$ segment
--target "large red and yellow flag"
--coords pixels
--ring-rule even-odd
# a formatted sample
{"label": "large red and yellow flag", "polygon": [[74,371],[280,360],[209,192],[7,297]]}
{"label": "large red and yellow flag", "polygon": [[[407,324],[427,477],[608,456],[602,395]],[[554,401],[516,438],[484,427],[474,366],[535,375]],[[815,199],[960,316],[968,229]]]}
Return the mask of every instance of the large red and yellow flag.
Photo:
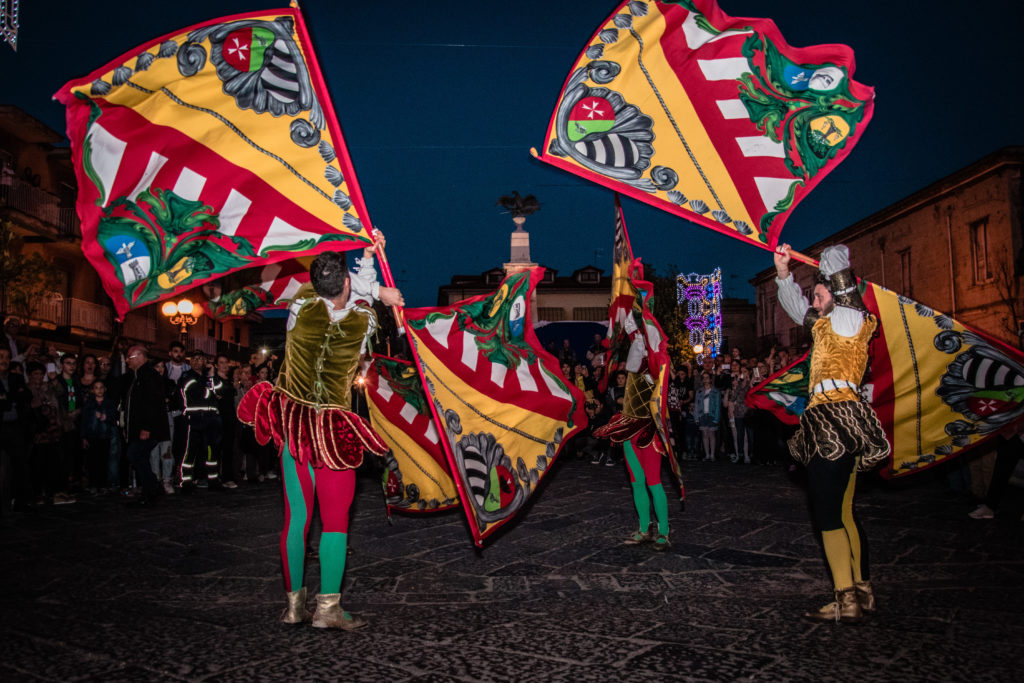
{"label": "large red and yellow flag", "polygon": [[206,284],[195,295],[202,303],[204,314],[218,320],[244,317],[258,310],[281,309],[287,307],[300,288],[309,283],[309,267],[316,256],[306,255],[283,261],[274,262],[260,268],[253,268],[230,274],[220,279]]}
{"label": "large red and yellow flag", "polygon": [[508,275],[494,294],[477,296],[449,306],[405,310],[405,320],[431,410],[440,430],[445,453],[477,546],[522,509],[554,462],[563,443],[586,424],[583,395],[561,375],[558,360],[543,349],[534,332],[531,320],[531,296],[545,269],[535,268]]}
{"label": "large red and yellow flag", "polygon": [[[681,496],[685,500],[685,490],[680,466],[673,451],[669,430],[667,396],[671,367],[667,338],[653,313],[654,285],[645,279],[641,259],[634,257],[619,198],[615,198],[615,227],[613,257],[612,295],[609,309],[607,371],[604,380],[620,371],[625,372],[626,360],[634,335],[642,336],[646,353],[644,372],[650,375],[654,386],[648,404],[650,416],[660,437],[671,468],[679,483]],[[626,321],[637,323],[630,326]]]}
{"label": "large red and yellow flag", "polygon": [[67,122],[79,187],[77,207],[82,224],[83,250],[99,274],[120,315],[233,272],[328,249],[351,249],[371,242],[366,208],[300,12],[294,8],[229,16],[197,25],[149,42],[83,78],[69,82],[54,97],[67,107]]}
{"label": "large red and yellow flag", "polygon": [[613,246],[612,281],[612,290],[608,313],[609,317],[607,328],[608,349],[606,355],[605,373],[602,377],[602,392],[609,380],[619,371],[623,370],[629,346],[628,335],[623,331],[626,319],[632,316],[637,297],[637,291],[632,281],[635,260],[626,227],[619,197],[615,196],[615,216]]}
{"label": "large red and yellow flag", "polygon": [[729,17],[711,0],[678,0],[671,2],[628,0],[597,30],[569,73],[550,123],[541,160],[702,225],[767,248],[774,248],[784,223],[798,202],[854,148],[873,112],[873,89],[853,81],[854,55],[844,44],[797,48],[789,46],[771,20]]}
{"label": "large red and yellow flag", "polygon": [[365,376],[365,389],[372,427],[390,447],[391,452],[386,456],[382,484],[388,509],[416,512],[445,510],[459,505],[459,497],[421,379],[413,362],[375,354]]}
{"label": "large red and yellow flag", "polygon": [[[950,317],[872,283],[860,281],[865,307],[880,320],[879,332],[871,341],[869,370],[862,383],[862,394],[875,410],[893,450],[889,461],[881,473],[887,478],[903,476],[941,463],[979,444],[1024,417],[1024,354],[978,331],[971,330]],[[795,424],[806,405],[808,390],[808,359],[807,355],[752,389],[748,404],[772,411],[781,421]]]}

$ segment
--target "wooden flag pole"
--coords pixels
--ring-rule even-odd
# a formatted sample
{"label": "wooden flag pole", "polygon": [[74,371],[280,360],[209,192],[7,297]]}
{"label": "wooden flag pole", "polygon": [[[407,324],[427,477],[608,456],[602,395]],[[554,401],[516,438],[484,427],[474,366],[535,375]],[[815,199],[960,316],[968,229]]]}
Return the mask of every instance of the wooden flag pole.
{"label": "wooden flag pole", "polygon": [[796,251],[792,249],[789,249],[788,252],[791,258],[795,259],[798,261],[805,263],[814,267],[819,267],[819,261],[816,260],[800,252]]}
{"label": "wooden flag pole", "polygon": [[[376,246],[376,253],[381,269],[385,284],[389,287],[396,287],[394,279],[388,262],[386,256],[383,245]],[[405,335],[404,317],[401,309],[396,304],[391,307],[396,320],[397,330],[399,335]],[[378,232],[375,228],[374,233]]]}

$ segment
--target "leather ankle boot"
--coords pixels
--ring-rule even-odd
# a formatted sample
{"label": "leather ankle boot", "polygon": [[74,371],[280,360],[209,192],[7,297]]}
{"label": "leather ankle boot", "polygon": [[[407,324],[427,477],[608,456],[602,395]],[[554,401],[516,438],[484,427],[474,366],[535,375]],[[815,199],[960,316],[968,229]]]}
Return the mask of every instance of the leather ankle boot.
{"label": "leather ankle boot", "polygon": [[862,581],[854,583],[858,602],[863,612],[874,612],[876,609],[876,601],[870,581]]}
{"label": "leather ankle boot", "polygon": [[648,542],[652,540],[656,533],[656,527],[654,523],[648,525],[646,532],[639,530],[635,532],[624,541],[624,544],[629,545],[640,545]]}
{"label": "leather ankle boot", "polygon": [[321,594],[316,595],[317,606],[312,619],[312,626],[318,628],[336,628],[347,631],[359,629],[367,624],[365,619],[351,614],[342,609],[340,602],[340,593],[328,594]]}
{"label": "leather ankle boot", "polygon": [[311,620],[312,615],[306,607],[307,589],[304,587],[298,590],[286,593],[287,605],[281,616],[281,622],[289,624],[296,624]]}
{"label": "leather ankle boot", "polygon": [[852,587],[835,591],[836,600],[815,611],[804,613],[806,618],[818,621],[852,622],[860,620],[863,615],[861,607],[858,601],[856,588]]}

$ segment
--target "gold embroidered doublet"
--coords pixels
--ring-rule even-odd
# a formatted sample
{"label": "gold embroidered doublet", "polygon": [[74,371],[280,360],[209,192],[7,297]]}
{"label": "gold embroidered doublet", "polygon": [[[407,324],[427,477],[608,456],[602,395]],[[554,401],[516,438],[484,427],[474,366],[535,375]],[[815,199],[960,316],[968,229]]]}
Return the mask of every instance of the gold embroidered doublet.
{"label": "gold embroidered doublet", "polygon": [[[841,336],[832,329],[830,317],[822,317],[817,320],[812,329],[814,343],[811,361],[809,384],[812,389],[822,382],[828,384],[827,380],[842,380],[858,386],[865,373],[868,357],[868,343],[878,324],[875,316],[867,315],[858,333],[852,337]],[[829,402],[861,400],[858,393],[849,386],[820,392],[812,393],[808,407]]]}

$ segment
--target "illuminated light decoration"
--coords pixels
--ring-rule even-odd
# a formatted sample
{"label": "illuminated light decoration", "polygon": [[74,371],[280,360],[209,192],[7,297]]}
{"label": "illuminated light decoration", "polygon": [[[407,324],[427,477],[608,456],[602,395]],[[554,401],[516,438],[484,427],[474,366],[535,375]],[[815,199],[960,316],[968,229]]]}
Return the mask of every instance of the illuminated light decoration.
{"label": "illuminated light decoration", "polygon": [[20,0],[0,0],[0,37],[5,42],[9,44],[16,53],[17,50],[17,41],[19,26],[19,21],[18,17]]}
{"label": "illuminated light decoration", "polygon": [[692,273],[688,275],[681,274],[677,275],[677,303],[687,305],[687,318],[685,324],[689,334],[689,342],[695,353],[697,362],[702,362],[705,357],[717,357],[722,342],[721,300],[722,296],[721,279],[721,268],[716,268],[711,274],[703,275]]}

